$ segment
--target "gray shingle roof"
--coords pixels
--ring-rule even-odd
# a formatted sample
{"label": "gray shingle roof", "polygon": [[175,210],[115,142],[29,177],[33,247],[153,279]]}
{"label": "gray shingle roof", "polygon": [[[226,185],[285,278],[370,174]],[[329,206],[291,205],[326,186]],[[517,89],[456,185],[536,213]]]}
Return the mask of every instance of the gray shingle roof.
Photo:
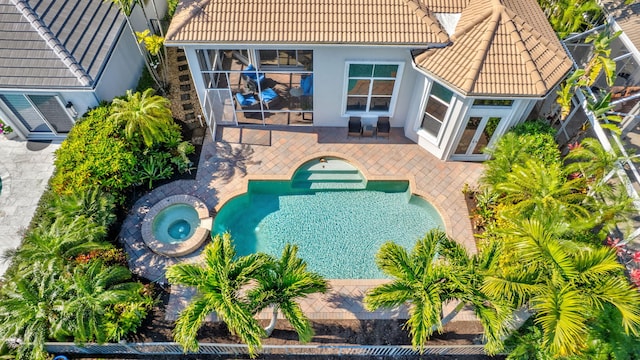
{"label": "gray shingle roof", "polygon": [[115,5],[101,0],[12,0],[0,0],[0,87],[11,88],[64,88],[91,87],[99,75],[116,40],[124,19]]}

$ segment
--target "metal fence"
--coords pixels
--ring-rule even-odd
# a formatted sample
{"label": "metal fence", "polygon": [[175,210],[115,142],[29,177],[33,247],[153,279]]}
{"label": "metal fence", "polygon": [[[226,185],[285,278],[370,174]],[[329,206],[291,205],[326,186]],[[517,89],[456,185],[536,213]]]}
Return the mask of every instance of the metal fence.
{"label": "metal fence", "polygon": [[[397,356],[418,355],[420,354],[409,346],[357,345],[264,345],[259,353],[270,355],[335,355],[388,356]],[[52,354],[75,354],[108,355],[126,354],[131,355],[181,355],[185,353],[180,345],[171,342],[155,343],[115,343],[78,345],[74,343],[63,343],[54,342],[45,344],[46,350]],[[423,355],[486,355],[482,345],[451,345],[447,346],[429,346],[424,348]],[[226,355],[243,355],[248,354],[248,346],[241,344],[224,344],[200,343],[198,352],[191,354]]]}

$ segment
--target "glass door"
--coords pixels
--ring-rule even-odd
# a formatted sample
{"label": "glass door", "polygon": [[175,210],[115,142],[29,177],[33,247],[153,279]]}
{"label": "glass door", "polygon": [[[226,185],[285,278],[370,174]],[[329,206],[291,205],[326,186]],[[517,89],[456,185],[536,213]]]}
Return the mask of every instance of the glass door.
{"label": "glass door", "polygon": [[483,161],[489,157],[484,153],[484,149],[492,145],[495,141],[499,132],[495,130],[499,128],[501,122],[505,116],[500,116],[499,112],[486,112],[481,112],[473,113],[466,119],[466,124],[453,154],[451,158],[455,160],[476,160]]}

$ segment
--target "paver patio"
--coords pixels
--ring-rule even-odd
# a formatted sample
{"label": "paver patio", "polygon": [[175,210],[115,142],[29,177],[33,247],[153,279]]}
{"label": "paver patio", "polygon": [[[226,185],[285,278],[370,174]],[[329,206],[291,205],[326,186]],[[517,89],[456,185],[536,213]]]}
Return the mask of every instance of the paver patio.
{"label": "paver patio", "polygon": [[[0,193],[0,253],[18,247],[22,240],[22,232],[29,225],[41,196],[45,189],[54,169],[53,162],[53,153],[60,146],[56,144],[12,140],[8,140],[0,134],[0,178],[2,182],[2,189]],[[0,275],[4,274],[9,264],[8,262],[0,262]]]}
{"label": "paver patio", "polygon": [[[212,216],[227,201],[235,196],[246,192],[248,181],[252,179],[290,179],[296,169],[306,161],[323,156],[334,156],[343,158],[355,165],[370,180],[389,180],[396,179],[409,180],[414,193],[424,197],[436,207],[444,221],[447,233],[465,246],[471,254],[476,252],[471,225],[462,189],[465,183],[475,186],[484,166],[476,163],[443,162],[403,136],[401,128],[394,128],[389,139],[347,137],[347,128],[285,128],[277,130],[224,127],[219,129],[214,142],[207,134],[202,151],[196,181],[182,180],[160,187],[138,201],[123,225],[121,239],[130,255],[130,266],[134,272],[152,280],[165,283],[164,273],[167,266],[182,261],[199,261],[199,251],[181,258],[168,258],[150,252],[141,240],[140,225],[146,212],[157,202],[167,196],[181,194],[193,195],[203,200],[212,211]],[[331,282],[331,291],[324,295],[312,296],[302,302],[302,307],[311,319],[341,319],[406,318],[406,309],[371,313],[364,311],[361,300],[367,289],[382,280],[337,280]],[[172,320],[188,301],[191,292],[173,286],[171,299],[167,309],[167,318]],[[455,318],[468,321],[474,317],[469,311],[464,311]],[[271,315],[268,311],[258,316],[265,319]]]}

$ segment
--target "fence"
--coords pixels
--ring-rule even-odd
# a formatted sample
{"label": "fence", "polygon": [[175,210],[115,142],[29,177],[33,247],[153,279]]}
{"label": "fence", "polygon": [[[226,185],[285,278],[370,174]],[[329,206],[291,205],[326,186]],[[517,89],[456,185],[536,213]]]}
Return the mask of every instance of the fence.
{"label": "fence", "polygon": [[[182,347],[176,343],[169,342],[157,343],[122,343],[88,344],[82,346],[72,343],[65,343],[54,342],[45,344],[46,350],[52,354],[79,354],[102,355],[180,355],[184,354]],[[335,355],[388,356],[398,356],[416,355],[420,354],[409,346],[323,345],[264,345],[259,353],[269,355]],[[424,348],[423,355],[486,355],[482,345],[451,345],[447,346],[429,346]],[[196,354],[219,355],[243,355],[248,354],[247,346],[242,344],[222,344],[200,343],[199,350]]]}

